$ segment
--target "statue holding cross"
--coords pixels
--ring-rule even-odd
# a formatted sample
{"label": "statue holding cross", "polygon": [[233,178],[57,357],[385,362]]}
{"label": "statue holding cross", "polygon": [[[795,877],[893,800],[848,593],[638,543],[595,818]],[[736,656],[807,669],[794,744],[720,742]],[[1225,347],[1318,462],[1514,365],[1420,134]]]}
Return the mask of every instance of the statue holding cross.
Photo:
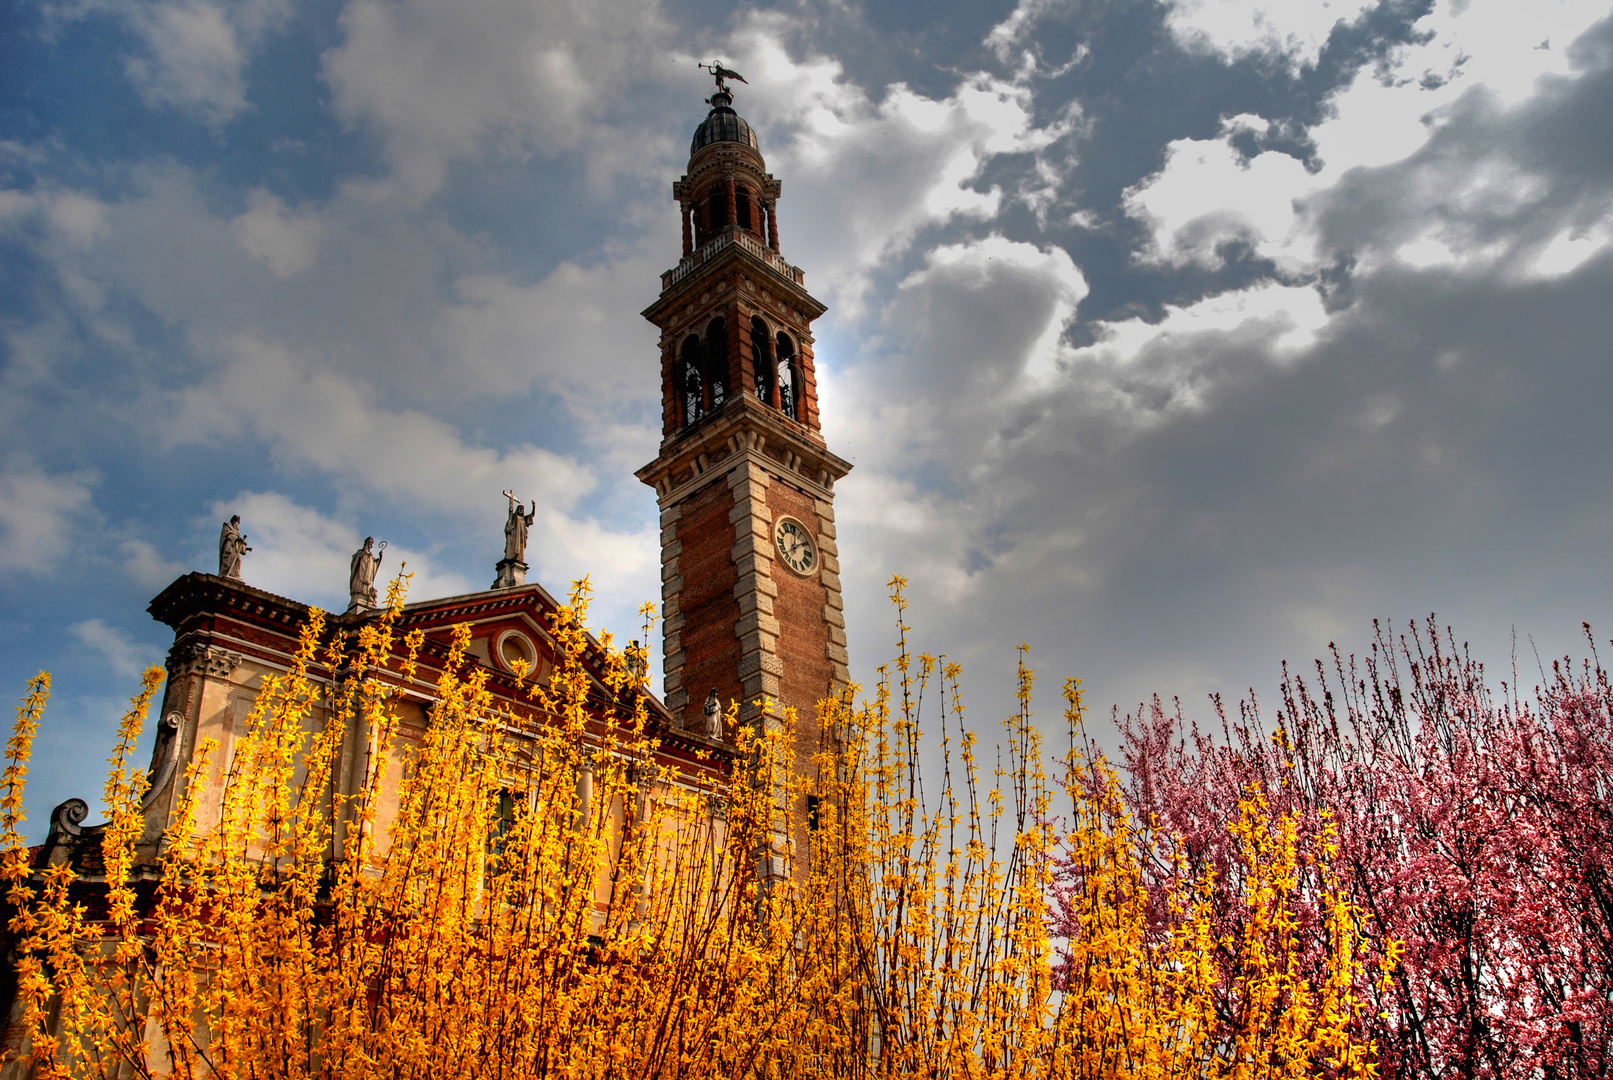
{"label": "statue holding cross", "polygon": [[535,518],[537,501],[533,499],[529,507],[523,507],[510,489],[502,492],[509,502],[504,532],[505,536],[504,557],[497,565],[497,577],[492,587],[496,589],[524,585],[527,566],[524,556],[528,541],[529,530]]}

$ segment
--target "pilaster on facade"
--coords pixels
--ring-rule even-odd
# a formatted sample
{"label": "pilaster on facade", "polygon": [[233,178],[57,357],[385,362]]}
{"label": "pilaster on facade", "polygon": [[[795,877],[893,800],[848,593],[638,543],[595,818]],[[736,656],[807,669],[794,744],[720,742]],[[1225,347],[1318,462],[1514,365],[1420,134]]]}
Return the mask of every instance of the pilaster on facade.
{"label": "pilaster on facade", "polygon": [[825,590],[824,620],[827,625],[828,639],[826,654],[831,666],[833,684],[831,689],[837,697],[850,683],[849,662],[841,585],[839,577],[838,549],[832,502],[820,499],[814,501],[814,512],[817,519],[818,544],[821,562],[820,579]]}
{"label": "pilaster on facade", "polygon": [[660,517],[662,540],[663,700],[672,715],[681,720],[689,702],[689,693],[682,683],[686,657],[682,644],[684,619],[680,604],[684,582],[678,570],[678,558],[682,551],[682,544],[678,539],[678,525],[682,509],[679,504],[663,507]]}
{"label": "pilaster on facade", "polygon": [[759,715],[780,719],[780,680],[784,667],[778,655],[779,622],[774,613],[774,600],[779,593],[773,581],[772,514],[767,502],[767,492],[773,478],[759,465],[745,458],[728,473],[728,483],[735,503],[729,515],[735,531],[735,542],[731,552],[737,576],[734,592],[741,613],[734,632],[741,646],[738,673],[743,693],[740,708],[740,722],[753,722]]}

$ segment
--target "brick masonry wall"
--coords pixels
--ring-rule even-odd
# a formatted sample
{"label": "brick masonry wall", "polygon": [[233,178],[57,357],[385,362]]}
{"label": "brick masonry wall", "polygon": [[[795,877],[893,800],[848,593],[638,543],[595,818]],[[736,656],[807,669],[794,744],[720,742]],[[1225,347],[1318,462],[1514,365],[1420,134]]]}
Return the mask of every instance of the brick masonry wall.
{"label": "brick masonry wall", "polygon": [[[815,724],[817,702],[831,692],[832,666],[826,650],[829,643],[824,615],[827,598],[820,567],[808,576],[798,575],[779,560],[773,577],[779,591],[774,606],[782,630],[777,646],[783,669],[779,690],[782,703],[796,707],[798,716],[797,739],[800,750],[809,755],[816,751],[819,733]],[[820,530],[812,498],[778,481],[769,489],[768,500],[774,523],[783,515],[800,520],[818,543]]]}
{"label": "brick masonry wall", "polygon": [[719,475],[713,475],[712,482],[663,515],[663,594],[665,623],[665,702],[675,714],[682,714],[684,726],[698,730],[702,722],[701,710],[707,693],[714,687],[723,703],[742,696],[737,674],[741,651],[732,631],[741,614],[734,593],[736,577],[731,552],[733,531],[729,519],[734,503],[732,493]]}

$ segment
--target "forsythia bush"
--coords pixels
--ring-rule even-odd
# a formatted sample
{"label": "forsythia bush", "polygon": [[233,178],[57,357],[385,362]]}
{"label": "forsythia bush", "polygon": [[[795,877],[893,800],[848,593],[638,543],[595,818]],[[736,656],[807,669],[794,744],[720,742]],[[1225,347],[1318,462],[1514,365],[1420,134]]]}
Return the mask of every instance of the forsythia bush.
{"label": "forsythia bush", "polygon": [[[323,728],[307,723],[320,690],[306,676],[323,636],[318,615],[305,630],[298,665],[264,686],[230,766],[219,824],[198,833],[190,804],[170,829],[156,890],[143,899],[129,873],[144,781],[127,762],[161,672],[150,671],[121,728],[105,792],[107,905],[93,917],[73,901],[70,869],[32,870],[19,829],[26,758],[49,688],[42,675],[21,704],[2,786],[5,879],[18,943],[18,1076],[275,1078],[790,1077],[1369,1077],[1375,1068],[1362,1012],[1395,956],[1332,878],[1333,834],[1307,837],[1255,787],[1244,793],[1224,841],[1242,883],[1236,932],[1225,932],[1214,873],[1187,873],[1189,852],[1166,853],[1180,871],[1161,886],[1140,860],[1145,849],[1103,757],[1075,743],[1052,781],[1031,711],[1032,674],[1021,657],[1019,706],[989,767],[963,723],[956,666],[901,650],[863,706],[826,699],[815,776],[791,775],[791,729],[743,732],[729,789],[718,798],[656,787],[642,701],[632,721],[603,735],[589,722],[583,587],[552,628],[564,656],[538,702],[556,718],[532,747],[510,741],[480,677],[443,677],[426,739],[402,782],[395,824],[380,830],[371,800],[382,754],[348,814],[328,797],[349,723],[361,718],[385,740],[394,723],[392,700],[370,673],[388,662],[401,589],[394,585],[389,613],[327,665],[350,673]],[[786,836],[787,879],[763,882],[756,864]],[[776,817],[806,790],[818,798],[811,828]],[[606,686],[619,696],[635,689],[628,658],[612,653]],[[1071,734],[1081,727],[1078,686],[1065,693]],[[510,775],[530,787],[508,815]],[[939,730],[920,730],[931,709]]]}

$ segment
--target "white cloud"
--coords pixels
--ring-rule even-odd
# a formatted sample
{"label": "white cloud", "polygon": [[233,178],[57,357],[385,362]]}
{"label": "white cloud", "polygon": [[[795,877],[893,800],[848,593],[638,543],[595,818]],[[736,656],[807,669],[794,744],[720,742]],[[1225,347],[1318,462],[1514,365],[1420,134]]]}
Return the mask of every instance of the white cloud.
{"label": "white cloud", "polygon": [[118,549],[124,558],[124,570],[137,584],[150,589],[161,588],[186,571],[184,564],[163,559],[154,546],[145,540],[131,539],[121,542]]}
{"label": "white cloud", "polygon": [[49,474],[27,459],[13,459],[0,468],[0,570],[43,572],[77,549],[73,528],[76,520],[90,508],[91,479],[84,474]]}
{"label": "white cloud", "polygon": [[231,222],[231,231],[246,252],[267,266],[276,278],[285,278],[313,266],[322,229],[317,216],[293,214],[279,198],[262,189],[255,189],[249,195],[248,209]]}
{"label": "white cloud", "polygon": [[226,121],[245,108],[244,54],[230,21],[221,7],[201,0],[178,0],[171,2],[131,5],[127,18],[143,39],[147,53],[127,59],[127,74],[148,104],[173,106],[196,112],[213,123]]}
{"label": "white cloud", "polygon": [[1243,289],[1218,294],[1184,306],[1166,305],[1164,318],[1156,322],[1134,319],[1096,325],[1099,343],[1077,351],[1078,356],[1118,367],[1134,366],[1157,351],[1167,349],[1189,362],[1197,347],[1210,337],[1226,343],[1265,344],[1275,358],[1290,359],[1313,345],[1330,320],[1315,289],[1305,286],[1288,286],[1268,281]]}
{"label": "white cloud", "polygon": [[1178,0],[1168,8],[1167,24],[1187,47],[1212,50],[1234,58],[1252,53],[1266,53],[1286,57],[1294,67],[1315,63],[1334,26],[1340,21],[1349,22],[1377,5],[1377,0],[1349,0],[1336,4],[1303,0],[1272,3],[1267,0]]}
{"label": "white cloud", "polygon": [[332,87],[336,112],[349,123],[373,126],[384,140],[398,179],[413,197],[425,197],[440,188],[449,161],[492,147],[511,153],[552,152],[625,139],[603,119],[622,84],[644,77],[646,58],[665,55],[670,29],[653,0],[568,0],[539,4],[515,0],[448,5],[422,0],[350,0],[341,17],[345,40],[324,56],[325,77]]}
{"label": "white cloud", "polygon": [[1526,269],[1527,276],[1544,279],[1549,279],[1567,276],[1607,250],[1613,243],[1613,219],[1605,219],[1588,228],[1565,228],[1553,236],[1541,249]]}
{"label": "white cloud", "polygon": [[102,619],[96,618],[70,625],[69,629],[79,641],[102,656],[115,674],[127,677],[137,675],[148,667],[160,662],[160,654],[137,643],[123,630],[107,625]]}
{"label": "white cloud", "polygon": [[536,386],[561,397],[593,445],[609,453],[623,453],[633,469],[654,455],[659,426],[621,424],[625,405],[655,399],[658,388],[651,380],[658,349],[655,327],[627,314],[643,302],[646,282],[654,280],[664,260],[636,251],[590,267],[565,261],[535,284],[524,285],[503,274],[470,274],[453,283],[454,300],[443,307],[431,330],[431,339],[457,377],[492,397],[523,395]]}
{"label": "white cloud", "polygon": [[339,483],[346,482],[401,502],[427,505],[438,511],[460,512],[487,501],[487,492],[514,485],[536,493],[544,504],[568,509],[595,483],[586,468],[573,460],[533,446],[516,446],[505,452],[466,444],[452,425],[423,411],[385,408],[373,386],[323,365],[315,358],[258,335],[241,334],[224,342],[228,359],[216,382],[183,393],[176,401],[173,433],[178,437],[189,424],[193,437],[227,435],[244,423],[286,463],[313,465]]}
{"label": "white cloud", "polygon": [[106,232],[106,205],[93,197],[72,190],[47,189],[35,191],[0,189],[0,226],[15,230],[42,223],[54,239],[70,250],[81,251],[88,249]]}
{"label": "white cloud", "polygon": [[1231,132],[1248,125],[1249,118],[1239,117],[1225,123],[1227,134],[1212,140],[1179,139],[1168,146],[1163,170],[1124,193],[1123,205],[1129,215],[1152,225],[1153,241],[1142,259],[1180,266],[1191,262],[1213,268],[1222,263],[1216,248],[1234,239],[1250,242],[1262,256],[1274,259],[1282,269],[1293,271],[1314,261],[1313,238],[1300,232],[1295,200],[1315,188],[1316,182],[1296,157],[1270,150],[1245,161],[1231,142]]}
{"label": "white cloud", "polygon": [[54,33],[60,25],[103,16],[122,21],[138,42],[136,50],[124,58],[124,72],[148,107],[180,109],[218,128],[247,108],[246,67],[269,33],[283,24],[290,12],[290,0],[49,0],[42,6],[47,33]]}
{"label": "white cloud", "polygon": [[[1513,0],[1439,0],[1415,27],[1423,40],[1398,50],[1386,83],[1450,80],[1466,87],[1483,85],[1505,104],[1515,104],[1532,94],[1540,77],[1571,71],[1565,48],[1586,29],[1608,15],[1606,5],[1592,0],[1546,0],[1522,5]],[[1377,5],[1376,0],[1346,0],[1342,3],[1274,3],[1269,0],[1176,0],[1169,9],[1167,24],[1185,47],[1214,51],[1232,60],[1255,53],[1284,58],[1293,69],[1315,63],[1330,32],[1339,21],[1352,22]]]}
{"label": "white cloud", "polygon": [[[1163,168],[1125,192],[1125,209],[1151,228],[1152,242],[1142,258],[1170,265],[1219,266],[1218,245],[1242,239],[1288,274],[1315,273],[1322,258],[1319,215],[1339,206],[1339,191],[1362,171],[1405,163],[1392,194],[1399,212],[1383,223],[1385,247],[1373,251],[1371,235],[1355,255],[1362,270],[1393,259],[1411,267],[1484,270],[1513,252],[1513,245],[1485,234],[1494,221],[1521,213],[1549,194],[1549,183],[1535,168],[1509,158],[1504,147],[1475,147],[1470,154],[1416,157],[1457,113],[1480,99],[1492,107],[1513,108],[1549,86],[1541,78],[1571,72],[1567,48],[1579,34],[1606,15],[1605,6],[1570,1],[1532,6],[1481,0],[1470,4],[1440,4],[1416,25],[1428,40],[1395,48],[1384,67],[1362,67],[1349,84],[1332,95],[1324,118],[1308,130],[1320,166],[1312,173],[1290,155],[1268,150],[1245,160],[1232,141],[1239,132],[1265,133],[1266,121],[1252,115],[1229,118],[1218,138],[1171,142]],[[1285,19],[1308,8],[1290,4],[1285,17],[1240,0],[1178,8],[1175,18],[1215,17],[1224,31],[1198,33],[1194,40],[1231,53],[1269,47]],[[1396,231],[1409,219],[1424,223],[1419,236],[1407,238]],[[1229,28],[1247,24],[1260,30],[1247,34]],[[1559,250],[1547,262],[1566,266]],[[1311,54],[1283,49],[1298,60]]]}

